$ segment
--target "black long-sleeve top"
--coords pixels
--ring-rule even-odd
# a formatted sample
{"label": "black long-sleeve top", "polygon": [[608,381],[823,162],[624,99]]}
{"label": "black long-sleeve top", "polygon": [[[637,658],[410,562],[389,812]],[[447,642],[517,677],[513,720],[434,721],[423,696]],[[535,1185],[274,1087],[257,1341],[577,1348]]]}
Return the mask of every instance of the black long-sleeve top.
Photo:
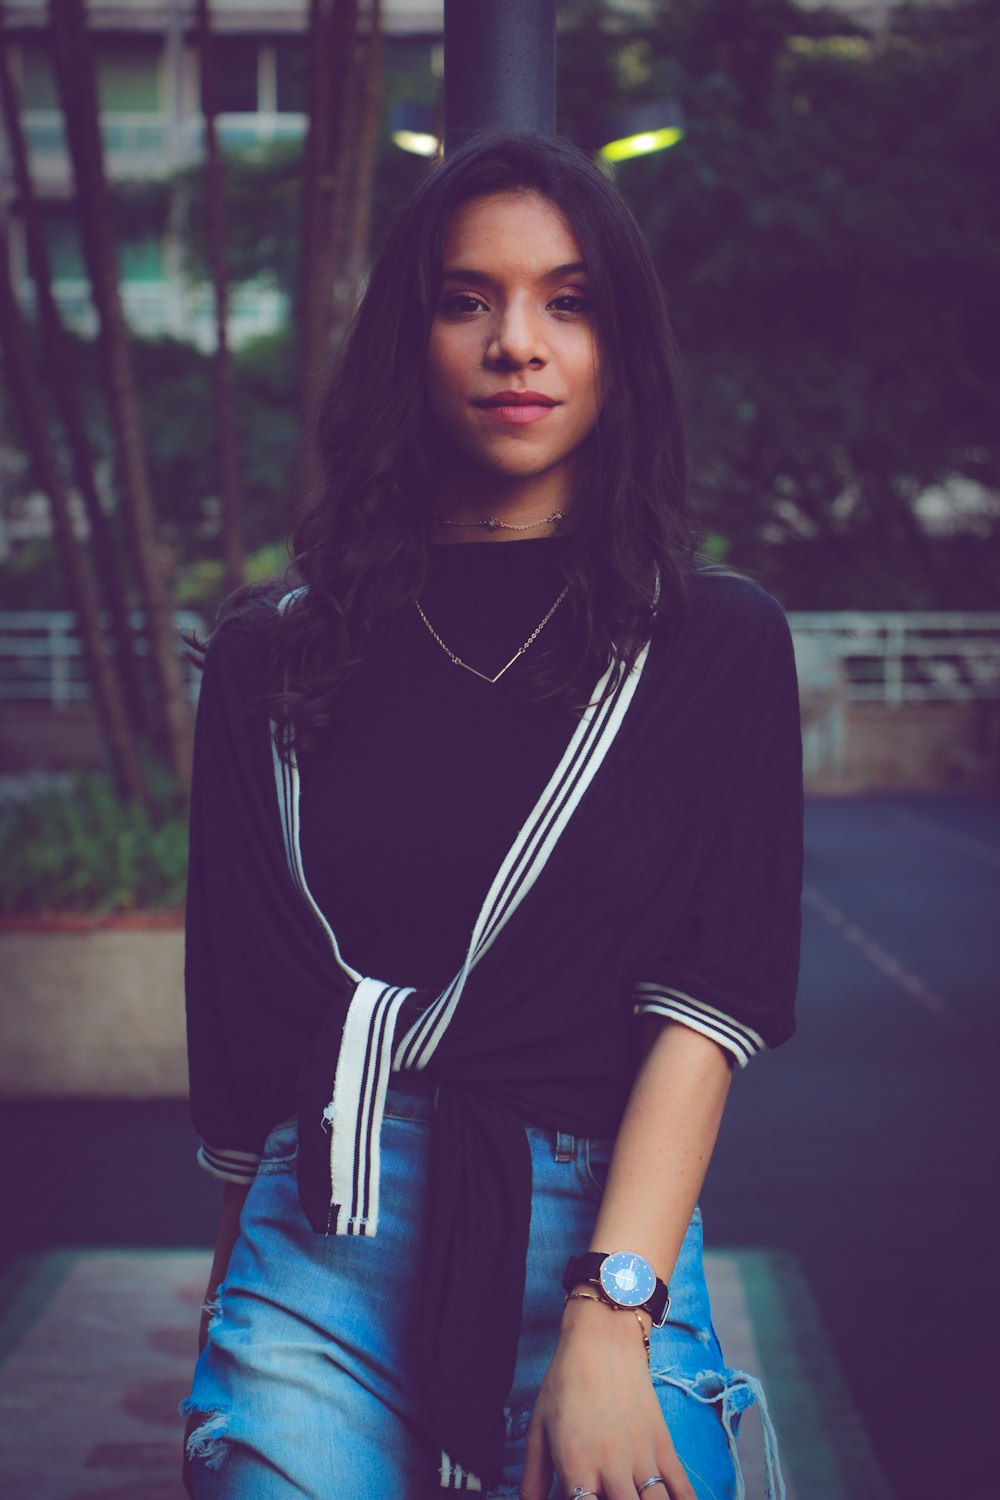
{"label": "black long-sleeve top", "polygon": [[[565,704],[531,699],[519,663],[493,685],[452,664],[414,609],[397,618],[352,680],[317,748],[284,767],[265,723],[247,710],[263,683],[261,638],[233,621],[214,637],[207,656],[196,730],[186,961],[192,1108],[204,1166],[231,1180],[248,1180],[270,1127],[296,1111],[300,1120],[300,1195],[317,1232],[377,1233],[380,1110],[391,1070],[419,1073],[436,1086],[425,1333],[427,1419],[456,1467],[488,1479],[502,1452],[502,1410],[515,1360],[530,1201],[523,1123],[608,1135],[616,1130],[638,1062],[637,1014],[658,1014],[709,1034],[739,1062],[791,1035],[798,965],[802,838],[801,747],[793,654],[786,620],[773,598],[746,580],[694,572],[680,634],[657,629],[635,670],[580,720]],[[434,546],[422,606],[439,636],[469,664],[492,676],[531,633],[561,590],[560,538]],[[574,623],[564,601],[529,651],[572,652]]]}

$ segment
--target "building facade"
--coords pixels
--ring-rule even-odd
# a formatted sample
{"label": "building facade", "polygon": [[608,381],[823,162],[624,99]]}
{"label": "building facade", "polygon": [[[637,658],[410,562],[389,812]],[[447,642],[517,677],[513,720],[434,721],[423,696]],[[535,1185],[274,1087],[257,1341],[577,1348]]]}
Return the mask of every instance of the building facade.
{"label": "building facade", "polygon": [[[93,36],[107,175],[112,184],[167,179],[200,159],[203,135],[194,0],[93,0],[87,9]],[[279,143],[299,141],[305,132],[305,61],[308,0],[213,0],[220,137],[224,150],[265,151]],[[85,334],[94,330],[93,311],[75,222],[72,175],[46,36],[47,0],[7,0],[5,11],[10,63],[19,95],[34,184],[42,206],[57,299],[68,323]],[[168,334],[210,348],[213,337],[210,287],[192,284],[183,274],[178,248],[169,233],[121,241],[120,250],[123,300],[130,325],[140,334]],[[382,0],[383,26],[388,53],[440,52],[443,0]],[[241,285],[233,299],[231,337],[235,345],[275,327],[285,315],[282,295],[272,284]],[[7,217],[16,283],[28,307],[33,298],[6,144],[0,130],[0,211]]]}

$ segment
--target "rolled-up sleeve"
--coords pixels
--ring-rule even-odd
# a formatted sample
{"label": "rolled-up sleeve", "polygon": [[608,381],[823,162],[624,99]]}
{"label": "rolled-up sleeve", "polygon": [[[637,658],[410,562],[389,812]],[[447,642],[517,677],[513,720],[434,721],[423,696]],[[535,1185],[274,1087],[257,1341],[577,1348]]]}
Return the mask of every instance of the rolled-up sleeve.
{"label": "rolled-up sleeve", "polygon": [[686,905],[656,961],[630,987],[634,1013],[682,1023],[712,1038],[743,1067],[762,1048],[778,1046],[792,1035],[800,956],[803,825],[802,752],[798,692],[792,641],[787,621],[777,603],[764,594],[765,609],[758,603],[738,652],[738,672],[725,691],[728,703],[722,721],[727,738],[721,773],[704,808],[704,853]]}
{"label": "rolled-up sleeve", "polygon": [[262,1123],[250,1107],[234,1068],[231,1022],[223,1002],[223,988],[234,976],[225,974],[217,940],[219,924],[229,920],[234,888],[227,881],[226,854],[237,860],[249,809],[240,810],[240,738],[248,728],[232,723],[233,699],[231,629],[212,638],[205,660],[196,718],[189,823],[189,855],[186,897],[184,971],[191,1115],[201,1141],[197,1160],[207,1172],[227,1182],[246,1183],[254,1178],[264,1139]]}

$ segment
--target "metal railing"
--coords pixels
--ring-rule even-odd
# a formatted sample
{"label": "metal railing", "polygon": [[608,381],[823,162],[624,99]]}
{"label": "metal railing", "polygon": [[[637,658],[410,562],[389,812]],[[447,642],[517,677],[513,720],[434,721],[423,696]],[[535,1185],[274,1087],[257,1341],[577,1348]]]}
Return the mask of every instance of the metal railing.
{"label": "metal railing", "polygon": [[[87,701],[90,697],[81,642],[76,631],[76,616],[70,611],[0,611],[0,699],[8,703],[39,704],[60,707]],[[178,637],[178,648],[187,695],[193,700],[197,697],[200,672],[184,658],[179,632],[194,628],[204,638],[205,628],[203,617],[192,611],[174,611],[172,618]],[[141,661],[148,653],[148,644],[143,630],[144,616],[142,611],[135,610],[129,613],[136,651]]]}
{"label": "metal railing", "polygon": [[815,671],[831,672],[835,666],[842,673],[849,701],[874,701],[889,705],[931,702],[966,702],[985,699],[1000,699],[1000,612],[840,612],[790,612],[788,617],[795,642],[801,680],[806,684]]}
{"label": "metal railing", "polygon": [[[811,706],[834,700],[875,701],[890,704],[1000,699],[1000,613],[849,612],[793,612],[788,615],[795,645],[805,717],[811,717]],[[89,698],[75,618],[71,611],[0,611],[0,699],[65,704]],[[176,630],[204,629],[202,617],[192,611],[177,611],[173,616]],[[142,611],[131,612],[139,655],[146,653]],[[191,697],[197,695],[197,671],[185,662],[186,680]]]}
{"label": "metal railing", "polygon": [[[161,112],[137,112],[115,111],[101,114],[100,123],[109,172],[115,177],[162,175],[186,162],[197,162],[203,153],[204,122],[200,115],[173,117]],[[307,118],[303,113],[259,110],[219,114],[216,126],[224,149],[251,150],[283,142],[295,142],[305,137]],[[66,147],[64,121],[60,111],[53,109],[30,109],[23,112],[24,129],[29,150],[48,174],[69,175],[70,165]]]}

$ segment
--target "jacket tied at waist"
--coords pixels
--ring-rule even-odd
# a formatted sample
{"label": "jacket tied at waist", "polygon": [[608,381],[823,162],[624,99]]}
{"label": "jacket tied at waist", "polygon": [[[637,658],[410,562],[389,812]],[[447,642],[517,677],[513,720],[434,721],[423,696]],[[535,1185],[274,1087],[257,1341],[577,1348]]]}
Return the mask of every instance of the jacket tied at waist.
{"label": "jacket tied at waist", "polygon": [[[448,1062],[439,1060],[418,1071],[434,1081],[435,1106],[430,1149],[427,1228],[422,1246],[413,1246],[421,1261],[419,1324],[420,1387],[425,1431],[439,1450],[449,1488],[480,1490],[498,1478],[505,1441],[504,1407],[515,1373],[525,1283],[531,1209],[531,1158],[524,1120],[545,1114],[545,1104],[514,1082],[488,1081],[489,1063],[476,1078],[455,1078]],[[298,1186],[303,1208],[315,1232],[371,1236],[377,1230],[380,1133],[394,1052],[398,1057],[410,1023],[426,1011],[427,993],[365,979],[358,984],[344,1025],[333,1015],[322,1029],[300,1074]],[[591,1124],[577,1116],[572,1122],[578,1130],[607,1130],[607,1118],[595,1115]],[[358,1070],[349,1056],[357,1048],[371,1075],[358,1086]],[[329,1078],[336,1074],[333,1097],[329,1098]],[[397,1028],[404,1036],[393,1045]]]}

